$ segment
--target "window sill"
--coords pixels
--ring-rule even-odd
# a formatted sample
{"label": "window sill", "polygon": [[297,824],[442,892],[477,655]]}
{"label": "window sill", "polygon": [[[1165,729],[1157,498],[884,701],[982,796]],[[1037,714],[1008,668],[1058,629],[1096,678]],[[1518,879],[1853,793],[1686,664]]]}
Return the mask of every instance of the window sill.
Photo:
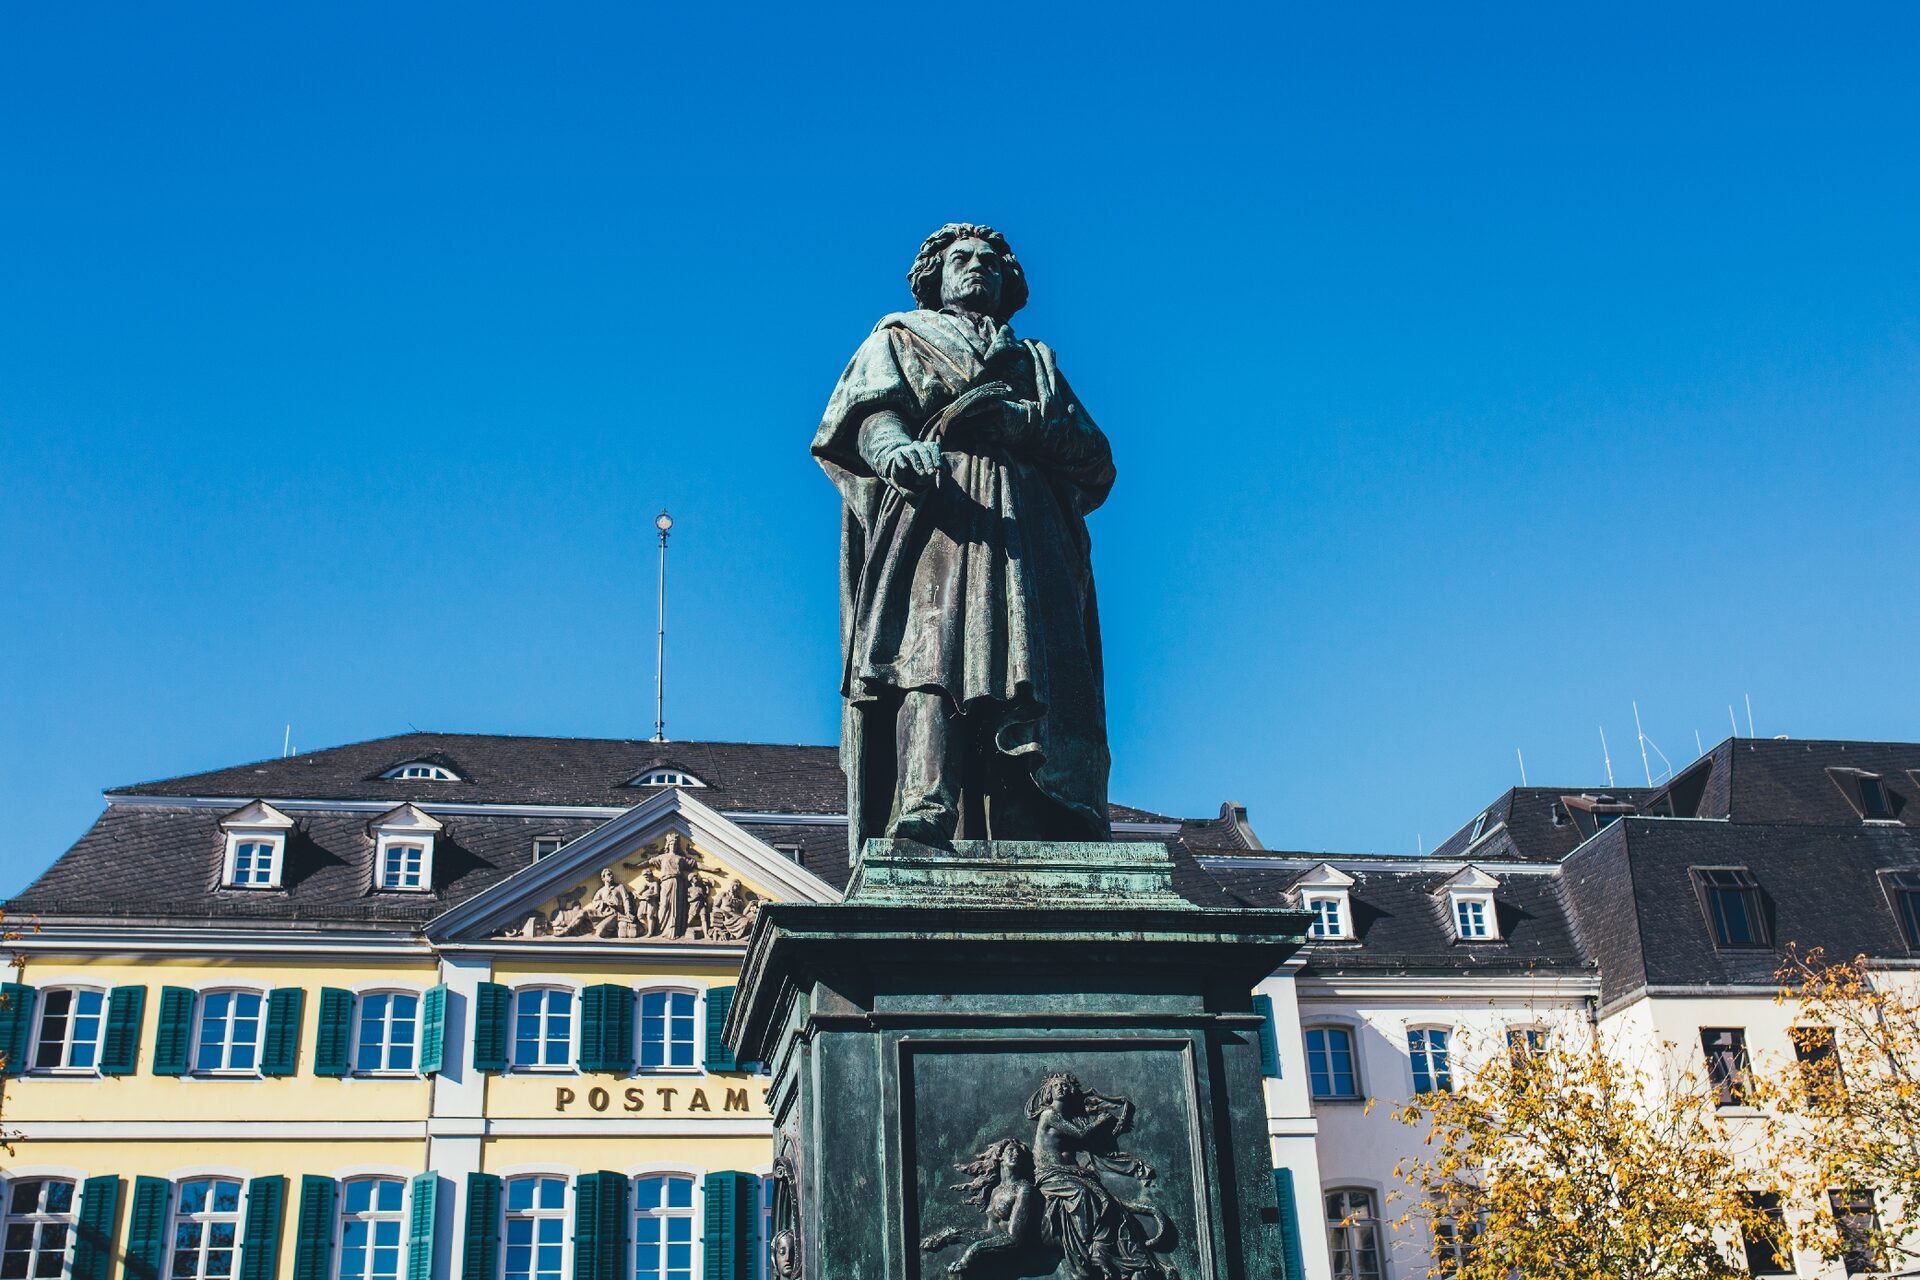
{"label": "window sill", "polygon": [[700,1065],[683,1067],[678,1066],[668,1067],[641,1067],[636,1069],[635,1074],[642,1076],[695,1076],[707,1074],[706,1069]]}
{"label": "window sill", "polygon": [[416,1080],[424,1078],[419,1071],[409,1070],[363,1071],[350,1072],[346,1078],[358,1080]]}
{"label": "window sill", "polygon": [[23,1074],[25,1078],[49,1080],[55,1079],[86,1080],[103,1078],[98,1068],[50,1067],[48,1068],[30,1068]]}
{"label": "window sill", "polygon": [[191,1071],[180,1078],[196,1080],[258,1080],[267,1078],[259,1071],[251,1069]]}
{"label": "window sill", "polygon": [[1309,1100],[1315,1105],[1362,1106],[1367,1102],[1367,1098],[1357,1095],[1342,1095],[1338,1096],[1314,1096]]}
{"label": "window sill", "polygon": [[508,1075],[546,1075],[579,1074],[579,1068],[573,1063],[566,1064],[534,1065],[510,1064],[507,1070]]}

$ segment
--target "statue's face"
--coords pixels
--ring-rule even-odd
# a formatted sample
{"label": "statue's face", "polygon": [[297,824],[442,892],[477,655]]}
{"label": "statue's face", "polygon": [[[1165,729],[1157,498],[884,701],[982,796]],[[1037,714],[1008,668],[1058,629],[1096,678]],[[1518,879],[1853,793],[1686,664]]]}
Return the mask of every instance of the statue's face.
{"label": "statue's face", "polygon": [[974,312],[993,313],[999,305],[1005,274],[1004,257],[984,241],[972,237],[956,240],[944,253],[941,294],[943,305],[961,307]]}

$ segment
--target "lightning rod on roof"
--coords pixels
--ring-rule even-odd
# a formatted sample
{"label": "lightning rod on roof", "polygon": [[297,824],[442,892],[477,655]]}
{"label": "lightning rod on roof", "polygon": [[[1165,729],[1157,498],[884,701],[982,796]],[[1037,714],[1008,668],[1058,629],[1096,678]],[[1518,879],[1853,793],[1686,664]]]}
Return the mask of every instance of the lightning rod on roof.
{"label": "lightning rod on roof", "polygon": [[1648,754],[1649,747],[1656,754],[1661,756],[1663,763],[1662,782],[1671,777],[1673,772],[1670,760],[1665,756],[1656,743],[1647,736],[1642,729],[1636,701],[1632,705],[1638,742],[1643,762],[1643,770],[1647,779],[1647,784],[1650,788],[1656,784],[1651,772]]}
{"label": "lightning rod on roof", "polygon": [[656,663],[656,724],[652,742],[664,742],[664,626],[666,595],[666,565],[668,537],[674,522],[664,507],[654,522],[659,538],[659,549]]}
{"label": "lightning rod on roof", "polygon": [[1615,785],[1608,748],[1603,726],[1598,728],[1603,750],[1603,758],[1609,789]]}
{"label": "lightning rod on roof", "polygon": [[1516,756],[1519,764],[1522,786],[1525,787],[1529,785],[1524,763],[1524,757],[1520,748],[1516,747]]}
{"label": "lightning rod on roof", "polygon": [[1729,718],[1732,738],[1739,738],[1739,730],[1733,707],[1730,703],[1727,708],[1729,714]]}
{"label": "lightning rod on roof", "polygon": [[1747,723],[1749,737],[1755,737],[1753,721],[1753,717],[1750,694],[1743,694],[1743,698],[1745,703]]}
{"label": "lightning rod on roof", "polygon": [[283,734],[283,749],[282,758],[285,758],[291,754],[290,741],[290,723],[288,723]]}

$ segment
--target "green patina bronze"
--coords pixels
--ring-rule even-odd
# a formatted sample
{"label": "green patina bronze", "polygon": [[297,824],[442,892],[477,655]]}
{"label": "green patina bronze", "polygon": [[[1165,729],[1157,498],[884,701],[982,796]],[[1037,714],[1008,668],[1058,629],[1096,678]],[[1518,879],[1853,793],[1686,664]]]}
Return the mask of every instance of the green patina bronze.
{"label": "green patina bronze", "polygon": [[909,277],[919,309],[884,318],[841,376],[812,449],[845,498],[842,562],[844,741],[855,871],[843,902],[770,904],[758,914],[724,1037],[742,1059],[768,1062],[776,1133],[771,1274],[777,1280],[1038,1280],[1287,1280],[1269,1158],[1254,987],[1299,946],[1300,913],[1200,905],[1180,893],[1167,846],[1109,841],[1105,711],[1085,516],[1103,501],[1115,475],[1106,439],[1080,406],[1043,343],[1016,340],[1005,322],[1026,301],[1026,277],[1004,239],[987,227],[951,223],[926,241]]}
{"label": "green patina bronze", "polygon": [[918,308],[885,316],[859,347],[832,394],[811,450],[842,494],[843,759],[849,782],[851,853],[870,837],[893,834],[937,844],[954,838],[1106,840],[1108,755],[1099,631],[1085,516],[1103,502],[1115,478],[1108,442],[1069,387],[1045,343],[1016,339],[1008,320],[1027,300],[1025,273],[1003,237],[988,227],[951,223],[926,240],[908,277]]}

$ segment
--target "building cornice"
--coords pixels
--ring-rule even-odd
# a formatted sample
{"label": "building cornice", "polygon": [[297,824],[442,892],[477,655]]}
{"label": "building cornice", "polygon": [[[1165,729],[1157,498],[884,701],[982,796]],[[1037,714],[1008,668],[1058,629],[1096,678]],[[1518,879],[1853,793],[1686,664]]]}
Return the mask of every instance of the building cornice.
{"label": "building cornice", "polygon": [[1438,999],[1524,1000],[1545,997],[1571,1001],[1599,996],[1600,978],[1592,974],[1535,975],[1454,975],[1432,976],[1404,975],[1326,975],[1301,973],[1294,980],[1299,1001],[1351,999],[1375,1002],[1391,998]]}

